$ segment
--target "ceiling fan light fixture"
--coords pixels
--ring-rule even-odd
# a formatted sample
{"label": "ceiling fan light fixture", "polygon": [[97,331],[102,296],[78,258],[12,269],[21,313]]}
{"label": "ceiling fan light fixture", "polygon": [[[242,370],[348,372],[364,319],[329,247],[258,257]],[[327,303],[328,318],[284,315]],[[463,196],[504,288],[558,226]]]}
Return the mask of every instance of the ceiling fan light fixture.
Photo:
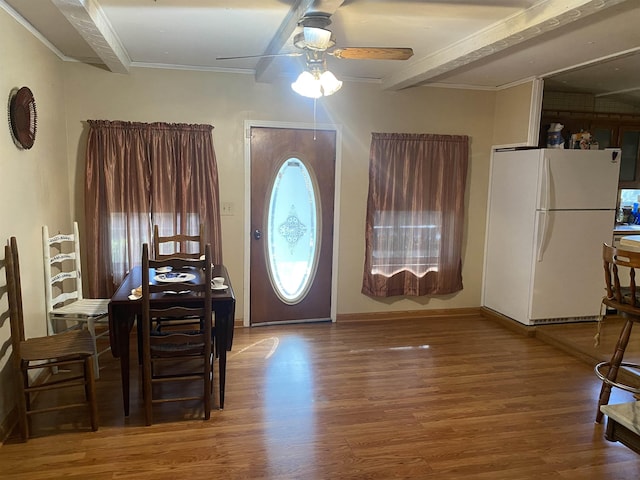
{"label": "ceiling fan light fixture", "polygon": [[310,98],[318,98],[322,96],[321,85],[318,79],[315,78],[313,74],[305,70],[298,77],[296,81],[291,84],[292,89],[297,93],[302,96]]}
{"label": "ceiling fan light fixture", "polygon": [[335,41],[332,36],[332,32],[324,28],[310,27],[305,26],[303,29],[303,35],[304,45],[309,49],[323,51],[335,45]]}
{"label": "ceiling fan light fixture", "polygon": [[342,86],[342,81],[338,80],[333,73],[327,70],[323,72],[317,71],[310,72],[306,70],[298,76],[296,81],[291,84],[292,89],[297,93],[303,96],[316,99],[322,96],[328,96],[337,92]]}
{"label": "ceiling fan light fixture", "polygon": [[319,79],[322,89],[324,95],[328,96],[333,94],[340,90],[343,82],[337,79],[333,73],[327,70],[321,74]]}

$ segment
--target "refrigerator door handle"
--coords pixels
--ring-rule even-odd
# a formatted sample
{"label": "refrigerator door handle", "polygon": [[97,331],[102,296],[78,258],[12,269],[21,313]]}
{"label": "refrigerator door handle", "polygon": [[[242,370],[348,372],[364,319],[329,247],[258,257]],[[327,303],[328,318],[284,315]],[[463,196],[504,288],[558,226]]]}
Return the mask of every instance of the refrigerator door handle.
{"label": "refrigerator door handle", "polygon": [[537,262],[542,262],[543,258],[544,248],[548,224],[548,212],[543,210],[538,212],[537,220],[538,218],[537,235],[536,249],[537,255]]}
{"label": "refrigerator door handle", "polygon": [[551,195],[550,172],[550,162],[548,156],[544,155],[543,160],[542,184],[543,192],[541,209],[546,210],[550,209]]}

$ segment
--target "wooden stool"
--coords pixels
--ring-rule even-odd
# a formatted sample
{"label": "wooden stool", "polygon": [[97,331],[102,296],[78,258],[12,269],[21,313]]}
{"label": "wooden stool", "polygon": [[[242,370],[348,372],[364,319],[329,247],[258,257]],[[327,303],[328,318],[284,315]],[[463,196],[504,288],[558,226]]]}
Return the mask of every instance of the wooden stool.
{"label": "wooden stool", "polygon": [[[632,386],[617,382],[617,378],[620,367],[640,368],[640,365],[623,362],[624,353],[628,344],[633,324],[640,320],[640,300],[635,278],[635,270],[640,267],[640,250],[635,251],[612,247],[605,244],[603,248],[603,261],[605,274],[606,294],[602,302],[609,307],[615,309],[626,321],[619,336],[613,356],[609,362],[602,362],[596,365],[595,370],[596,374],[603,382],[599,398],[596,419],[597,424],[601,422],[603,415],[600,407],[608,404],[612,386],[640,395],[640,389]],[[628,267],[629,284],[623,287],[621,283],[619,267]]]}

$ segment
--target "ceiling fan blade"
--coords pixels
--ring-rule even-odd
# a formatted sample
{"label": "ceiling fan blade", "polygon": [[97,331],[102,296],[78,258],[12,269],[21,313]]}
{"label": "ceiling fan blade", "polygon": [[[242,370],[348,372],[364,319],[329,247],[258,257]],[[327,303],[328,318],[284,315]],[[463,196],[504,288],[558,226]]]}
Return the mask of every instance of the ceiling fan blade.
{"label": "ceiling fan blade", "polygon": [[378,60],[408,60],[413,54],[412,48],[389,48],[367,47],[349,47],[347,48],[339,48],[327,53],[341,59],[361,59],[365,60],[369,59]]}
{"label": "ceiling fan blade", "polygon": [[216,60],[223,60],[244,59],[258,58],[279,57],[296,57],[305,55],[301,52],[288,52],[290,53],[268,54],[255,55],[243,56],[219,57],[216,58]]}

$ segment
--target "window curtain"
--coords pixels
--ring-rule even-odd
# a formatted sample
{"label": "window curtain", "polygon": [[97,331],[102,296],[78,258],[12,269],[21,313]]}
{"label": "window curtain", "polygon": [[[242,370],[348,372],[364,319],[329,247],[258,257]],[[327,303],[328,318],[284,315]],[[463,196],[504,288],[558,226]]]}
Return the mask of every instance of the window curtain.
{"label": "window curtain", "polygon": [[455,293],[463,288],[461,254],[464,217],[464,199],[469,150],[469,137],[450,135],[373,133],[370,151],[369,186],[366,220],[365,245],[365,260],[362,293],[375,297],[405,296],[418,296]]}
{"label": "window curtain", "polygon": [[217,167],[212,137],[212,125],[199,125],[90,120],[86,157],[85,190],[85,249],[89,274],[85,280],[91,297],[109,298],[132,267],[141,263],[142,243],[151,243],[153,223],[158,224],[162,231],[172,233],[198,234],[199,223],[203,223],[205,239],[211,244],[213,263],[222,263],[222,257]]}

